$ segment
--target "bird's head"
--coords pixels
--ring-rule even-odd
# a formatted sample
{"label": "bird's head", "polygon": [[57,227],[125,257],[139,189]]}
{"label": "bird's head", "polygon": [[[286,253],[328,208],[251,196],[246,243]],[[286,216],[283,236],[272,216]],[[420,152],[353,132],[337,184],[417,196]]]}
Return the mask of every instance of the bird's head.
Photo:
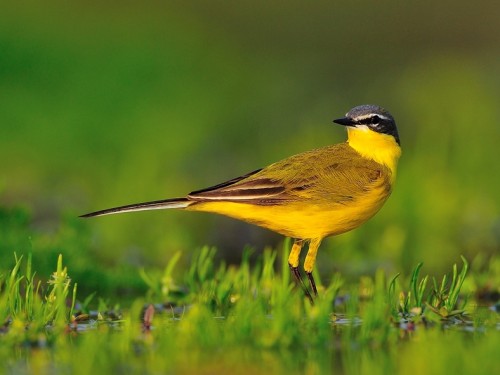
{"label": "bird's head", "polygon": [[360,130],[370,130],[375,132],[392,136],[398,145],[400,145],[400,141],[398,132],[394,118],[389,112],[380,106],[372,105],[361,105],[351,109],[344,117],[332,121],[335,123]]}
{"label": "bird's head", "polygon": [[338,124],[346,126],[348,133],[348,144],[363,156],[374,160],[389,167],[394,175],[401,152],[399,135],[394,118],[389,112],[380,106],[372,105],[362,105],[353,108],[342,118],[332,121]]}

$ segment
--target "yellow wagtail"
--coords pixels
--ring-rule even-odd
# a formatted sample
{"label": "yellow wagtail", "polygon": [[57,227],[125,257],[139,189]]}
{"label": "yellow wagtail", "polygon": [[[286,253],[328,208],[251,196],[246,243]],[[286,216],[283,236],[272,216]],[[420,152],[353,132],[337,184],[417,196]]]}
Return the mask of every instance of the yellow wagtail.
{"label": "yellow wagtail", "polygon": [[309,248],[305,259],[304,268],[309,280],[312,291],[316,295],[317,291],[312,274],[318,248],[323,238],[349,231],[359,226],[377,213],[390,194],[396,173],[397,163],[401,153],[399,136],[395,122],[391,114],[383,108],[373,105],[362,105],[351,109],[344,117],[332,121],[347,128],[348,138],[346,142],[298,154],[247,174],[211,187],[193,192],[184,197],[128,205],[99,211],[82,216],[89,217],[134,211],[171,208],[218,213],[263,227],[293,238],[294,242],[288,261],[295,280],[300,283],[311,301],[312,297],[302,279],[298,268],[301,249],[309,241]]}

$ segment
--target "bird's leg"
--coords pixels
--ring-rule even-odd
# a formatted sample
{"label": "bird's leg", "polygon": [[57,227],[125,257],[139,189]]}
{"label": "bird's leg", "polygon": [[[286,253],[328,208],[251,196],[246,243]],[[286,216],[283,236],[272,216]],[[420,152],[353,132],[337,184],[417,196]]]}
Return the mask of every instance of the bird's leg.
{"label": "bird's leg", "polygon": [[301,250],[305,240],[299,239],[295,239],[288,260],[289,266],[296,283],[300,285],[309,301],[313,304],[313,300],[311,295],[308,289],[301,276],[299,269],[299,259]]}
{"label": "bird's leg", "polygon": [[315,263],[317,252],[321,242],[321,239],[312,239],[310,242],[308,251],[306,256],[304,265],[304,269],[309,280],[310,285],[313,292],[316,297],[318,295],[317,290],[315,282],[312,273]]}
{"label": "bird's leg", "polygon": [[318,294],[314,278],[313,277],[312,272],[310,273],[306,273],[307,276],[312,290],[314,294],[314,296],[317,296]]}

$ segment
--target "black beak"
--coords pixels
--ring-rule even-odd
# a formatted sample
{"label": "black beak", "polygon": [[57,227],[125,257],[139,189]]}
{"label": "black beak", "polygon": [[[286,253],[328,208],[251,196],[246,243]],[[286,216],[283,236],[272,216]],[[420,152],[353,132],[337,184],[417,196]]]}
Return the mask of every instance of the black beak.
{"label": "black beak", "polygon": [[342,117],[344,118],[341,118],[333,120],[333,122],[344,126],[355,126],[356,124],[351,118],[347,117]]}

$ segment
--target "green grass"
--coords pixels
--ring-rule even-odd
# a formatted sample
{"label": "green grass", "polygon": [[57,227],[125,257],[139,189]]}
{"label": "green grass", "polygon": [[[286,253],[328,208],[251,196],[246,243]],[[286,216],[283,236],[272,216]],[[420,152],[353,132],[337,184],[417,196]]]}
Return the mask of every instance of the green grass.
{"label": "green grass", "polygon": [[400,291],[397,297],[396,284],[398,274],[391,281],[389,287],[389,297],[393,304],[392,312],[394,317],[399,316],[404,319],[410,319],[415,316],[422,318],[430,315],[425,313],[427,309],[444,319],[451,317],[464,317],[465,313],[466,298],[459,304],[459,294],[467,275],[469,264],[465,258],[462,256],[463,267],[459,274],[456,263],[453,266],[452,275],[452,279],[449,281],[449,275],[445,274],[442,278],[441,284],[433,277],[433,287],[430,291],[427,288],[428,275],[419,278],[420,273],[423,263],[419,263],[412,272],[409,288],[408,292]]}
{"label": "green grass", "polygon": [[[119,276],[138,266],[162,265],[178,251],[188,252],[204,244],[216,245],[221,258],[236,260],[244,244],[277,246],[281,238],[265,231],[207,215],[193,213],[157,212],[118,216],[77,223],[76,216],[99,208],[176,196],[224,181],[297,153],[345,140],[345,131],[332,125],[330,120],[358,104],[375,103],[387,107],[397,120],[403,148],[395,190],[379,215],[355,232],[323,242],[319,256],[320,274],[327,275],[337,266],[347,278],[356,277],[388,263],[387,270],[407,273],[423,259],[430,273],[442,274],[460,253],[471,259],[479,252],[492,255],[500,249],[497,222],[500,212],[500,175],[488,161],[497,159],[500,63],[496,23],[488,29],[486,19],[495,19],[494,3],[475,6],[464,0],[457,1],[450,18],[438,25],[422,3],[374,4],[327,2],[301,3],[283,12],[279,4],[244,2],[229,8],[218,2],[208,9],[181,2],[148,7],[138,3],[119,9],[95,4],[83,7],[57,0],[52,9],[31,0],[25,6],[5,5],[0,13],[0,194],[0,207],[14,209],[20,206],[31,214],[21,213],[7,230],[0,218],[1,253],[31,251],[39,272],[49,270],[49,259],[63,252],[76,280],[85,269],[88,281],[81,288],[96,289],[89,279],[98,280],[107,293],[124,282]],[[32,239],[15,234],[24,224],[44,235]],[[72,237],[72,231],[87,224],[87,232],[79,239]],[[67,236],[53,243],[48,234],[61,231]],[[438,3],[433,14],[450,11],[446,4]],[[483,21],[480,28],[470,23],[471,14]],[[10,257],[0,258],[0,267],[9,267]],[[182,268],[190,263],[186,255],[180,259]],[[352,27],[352,15],[358,15],[357,27]],[[90,260],[85,266],[73,264]]]}
{"label": "green grass", "polygon": [[250,266],[251,251],[245,251],[240,266],[229,266],[215,261],[215,249],[206,247],[198,251],[188,271],[174,277],[180,254],[173,257],[163,272],[139,271],[149,290],[118,310],[112,311],[101,299],[98,311],[91,309],[93,295],[81,304],[62,257],[58,256],[55,272],[42,278],[33,271],[31,256],[15,256],[15,266],[0,277],[0,316],[3,321],[0,350],[0,359],[9,373],[73,373],[80,374],[113,372],[142,373],[206,373],[234,371],[249,373],[268,371],[275,373],[384,373],[403,373],[410,367],[416,372],[439,373],[443,368],[456,369],[461,373],[495,373],[498,368],[494,353],[500,342],[498,313],[481,307],[473,297],[474,289],[464,294],[462,287],[468,283],[468,263],[464,258],[461,272],[455,264],[450,273],[426,288],[428,276],[420,277],[423,266],[419,263],[404,285],[400,286],[401,275],[389,278],[381,269],[372,277],[365,276],[356,283],[348,284],[337,274],[326,284],[319,283],[320,294],[313,305],[291,281],[286,260],[288,242],[281,252],[268,249]]}

